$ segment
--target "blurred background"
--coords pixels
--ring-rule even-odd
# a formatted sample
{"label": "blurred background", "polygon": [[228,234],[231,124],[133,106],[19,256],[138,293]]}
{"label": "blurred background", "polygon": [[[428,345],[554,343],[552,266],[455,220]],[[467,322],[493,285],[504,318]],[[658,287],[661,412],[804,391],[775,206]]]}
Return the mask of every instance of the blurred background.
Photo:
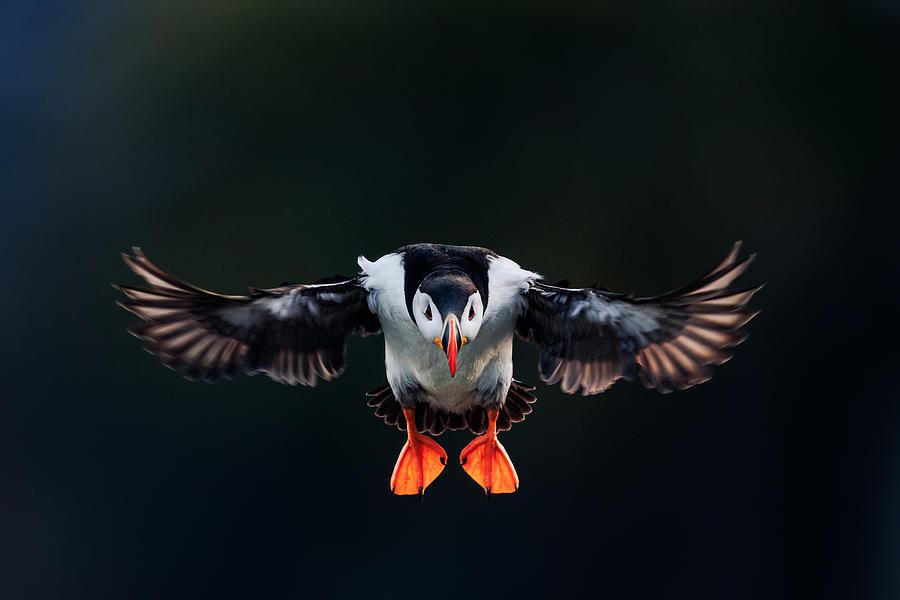
{"label": "blurred background", "polygon": [[[898,286],[894,206],[898,200],[900,12],[891,2],[476,3],[254,2],[86,2],[3,3],[0,13],[0,276],[3,281],[0,410],[0,598],[345,597],[486,597],[897,598],[900,593],[900,417],[894,336]],[[534,413],[502,437],[523,481],[519,493],[489,501],[460,468],[450,465],[420,501],[390,496],[387,480],[405,435],[375,419],[362,394],[384,383],[382,338],[352,339],[345,376],[314,389],[284,387],[258,375],[212,385],[189,382],[163,367],[124,331],[136,318],[115,306],[110,282],[137,284],[118,254],[139,244],[157,264],[197,285],[224,293],[355,272],[359,253],[373,259],[407,242],[434,241],[487,246],[548,277],[646,295],[677,288],[716,264],[738,238],[759,257],[741,283],[765,283],[749,338],[709,384],[664,396],[623,381],[600,397],[572,397],[540,384]],[[516,378],[538,384],[535,351],[517,342]],[[438,439],[453,457],[472,435],[453,431]]]}

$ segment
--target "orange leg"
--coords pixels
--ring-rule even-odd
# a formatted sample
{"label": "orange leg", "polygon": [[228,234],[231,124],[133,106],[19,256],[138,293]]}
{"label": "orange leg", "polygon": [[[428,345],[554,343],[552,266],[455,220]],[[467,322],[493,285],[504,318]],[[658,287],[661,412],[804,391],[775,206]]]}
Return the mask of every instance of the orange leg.
{"label": "orange leg", "polygon": [[514,493],[518,488],[519,480],[514,467],[505,449],[497,438],[496,423],[498,416],[498,410],[488,410],[488,429],[484,435],[476,437],[460,454],[460,462],[467,474],[475,480],[485,491],[488,495],[500,493]]}
{"label": "orange leg", "polygon": [[406,419],[408,439],[400,453],[392,474],[390,482],[390,488],[393,493],[399,495],[422,495],[427,487],[442,471],[446,464],[447,454],[439,444],[432,439],[417,432],[414,408],[407,408],[402,411]]}

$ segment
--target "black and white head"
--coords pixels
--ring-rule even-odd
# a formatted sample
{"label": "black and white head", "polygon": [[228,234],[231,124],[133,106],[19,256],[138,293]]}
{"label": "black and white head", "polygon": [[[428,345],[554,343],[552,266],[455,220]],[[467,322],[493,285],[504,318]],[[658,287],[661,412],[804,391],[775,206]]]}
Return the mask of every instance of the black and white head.
{"label": "black and white head", "polygon": [[420,284],[413,295],[411,310],[413,318],[421,333],[425,338],[439,347],[446,353],[451,376],[456,376],[457,355],[461,348],[475,339],[482,325],[484,313],[484,301],[480,292],[470,277],[460,271],[454,270],[444,270],[430,274]]}

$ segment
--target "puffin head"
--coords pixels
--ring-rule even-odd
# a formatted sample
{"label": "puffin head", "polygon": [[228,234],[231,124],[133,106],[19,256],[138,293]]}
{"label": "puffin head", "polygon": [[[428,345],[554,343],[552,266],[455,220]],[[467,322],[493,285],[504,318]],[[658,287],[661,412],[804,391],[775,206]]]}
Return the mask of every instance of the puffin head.
{"label": "puffin head", "polygon": [[434,272],[426,277],[415,292],[412,302],[412,314],[415,322],[423,336],[443,350],[447,357],[451,376],[455,376],[457,364],[457,355],[461,348],[475,339],[482,324],[484,306],[481,295],[472,280],[462,272],[454,270]]}

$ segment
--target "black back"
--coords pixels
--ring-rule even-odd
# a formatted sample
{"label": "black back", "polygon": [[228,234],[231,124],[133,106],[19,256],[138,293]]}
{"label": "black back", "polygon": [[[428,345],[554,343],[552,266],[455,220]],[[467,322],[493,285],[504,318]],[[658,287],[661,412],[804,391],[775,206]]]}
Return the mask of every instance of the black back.
{"label": "black back", "polygon": [[[462,274],[468,277],[480,294],[486,309],[488,302],[488,257],[497,255],[492,250],[479,247],[446,245],[442,244],[414,244],[400,248],[395,252],[404,254],[403,260],[405,275],[404,290],[408,311],[412,319],[412,300],[415,292],[426,278],[432,275],[441,275],[443,271],[452,277],[454,271]],[[446,282],[450,277],[434,277]]]}

